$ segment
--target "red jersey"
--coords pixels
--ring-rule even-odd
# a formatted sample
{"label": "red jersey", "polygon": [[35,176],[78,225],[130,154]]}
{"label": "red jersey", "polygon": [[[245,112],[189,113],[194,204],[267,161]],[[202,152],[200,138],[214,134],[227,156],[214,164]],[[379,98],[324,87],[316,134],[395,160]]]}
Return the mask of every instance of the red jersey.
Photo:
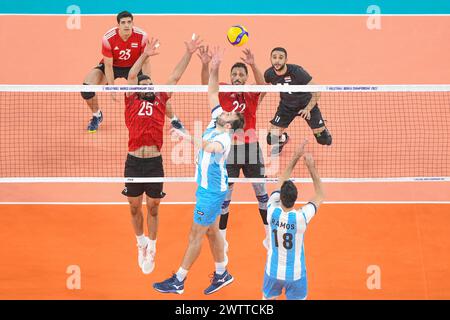
{"label": "red jersey", "polygon": [[[235,135],[234,138],[236,140],[247,143],[254,143],[258,141],[258,138],[256,132],[256,113],[259,101],[260,96],[261,92],[219,92],[219,100],[220,104],[224,111],[230,112],[234,111],[236,112],[243,113],[245,121],[244,131],[245,135]],[[222,85],[228,85],[225,83],[219,83]]]}
{"label": "red jersey", "polygon": [[166,106],[169,96],[163,92],[158,92],[153,102],[139,99],[137,92],[128,97],[125,94],[125,119],[126,125],[129,131],[128,151],[134,151],[143,146],[156,146],[160,152],[163,142],[163,129],[165,121]]}
{"label": "red jersey", "polygon": [[[146,46],[148,37],[146,33],[139,28],[133,27],[131,36],[129,37],[127,41],[123,41],[119,34],[119,29],[116,27],[106,32],[102,39],[102,54],[106,57],[113,58],[113,66],[118,67],[129,67],[131,68],[144,50]],[[103,63],[103,58],[100,62]]]}

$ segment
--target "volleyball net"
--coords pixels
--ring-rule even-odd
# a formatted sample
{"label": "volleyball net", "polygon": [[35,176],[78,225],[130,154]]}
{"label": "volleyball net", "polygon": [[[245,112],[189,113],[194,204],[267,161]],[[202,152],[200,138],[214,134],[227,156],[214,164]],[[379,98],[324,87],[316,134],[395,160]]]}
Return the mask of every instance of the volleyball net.
{"label": "volleyball net", "polygon": [[[450,180],[450,85],[335,85],[331,86],[220,86],[220,92],[267,92],[257,110],[256,132],[265,162],[267,181],[273,181],[290,160],[294,148],[307,137],[309,142],[305,150],[313,154],[317,168],[324,181],[401,181]],[[0,182],[117,182],[194,181],[196,155],[198,151],[190,143],[171,140],[169,133],[170,121],[166,119],[162,152],[165,177],[137,179],[124,178],[124,166],[128,150],[128,130],[125,124],[124,114],[125,108],[124,93],[140,91],[173,92],[170,102],[175,113],[192,135],[200,136],[210,121],[210,113],[206,86],[121,86],[1,85],[0,90]],[[319,145],[303,117],[297,117],[286,130],[291,138],[279,157],[270,157],[271,146],[267,145],[266,138],[270,124],[278,106],[280,92],[321,92],[319,106],[326,125],[333,138],[333,144],[329,146]],[[89,133],[86,126],[93,115],[80,95],[81,91],[95,91],[104,119],[96,133]],[[310,179],[305,166],[300,163],[293,172],[293,177],[300,181]],[[242,173],[240,179],[231,181],[250,182],[255,180],[243,179]],[[112,99],[111,92],[115,92],[116,100]]]}

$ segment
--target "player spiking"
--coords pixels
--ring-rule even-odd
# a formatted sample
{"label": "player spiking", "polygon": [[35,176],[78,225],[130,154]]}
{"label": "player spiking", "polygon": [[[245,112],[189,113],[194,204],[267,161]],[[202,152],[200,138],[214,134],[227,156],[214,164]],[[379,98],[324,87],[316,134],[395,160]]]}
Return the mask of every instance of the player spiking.
{"label": "player spiking", "polygon": [[[118,78],[123,78],[127,79],[131,68],[138,59],[145,48],[148,40],[147,34],[142,30],[133,25],[133,15],[126,11],[122,11],[117,16],[117,26],[107,31],[102,38],[102,52],[103,58],[95,68],[90,71],[84,80],[84,85],[104,85],[102,84],[114,85],[114,80]],[[103,115],[98,102],[95,92],[82,92],[81,94],[92,112],[93,116],[88,125],[87,130],[92,133],[97,131],[100,124],[103,120]],[[143,69],[146,74],[150,75],[150,68],[148,64],[144,62]],[[116,100],[115,93],[111,93],[113,99]],[[138,75],[142,74],[141,69]]]}
{"label": "player spiking", "polygon": [[[231,150],[226,165],[229,178],[238,178],[242,169],[243,173],[246,178],[265,178],[265,171],[263,155],[258,140],[256,129],[256,115],[258,107],[264,95],[259,92],[219,92],[219,98],[220,104],[224,111],[232,111],[242,113],[245,119],[245,123],[244,132],[235,133],[232,142]],[[230,83],[237,86],[246,84],[249,76],[247,65],[251,67],[255,79],[256,85],[265,85],[264,78],[262,73],[256,64],[254,54],[249,49],[243,50],[245,56],[240,59],[245,63],[237,62],[231,67],[230,74]],[[268,196],[265,183],[253,183],[253,187],[258,203],[259,210],[266,232],[266,239],[268,234],[267,213],[267,206]],[[234,183],[229,183],[229,187],[227,195],[222,207],[222,213],[220,220],[219,227],[225,241],[225,252],[229,248],[226,239],[226,234],[231,198],[234,186]],[[209,74],[208,67],[211,57],[208,51],[208,47],[200,47],[198,55],[202,62],[201,80],[203,85],[208,84]]]}
{"label": "player spiking", "polygon": [[226,268],[227,263],[224,252],[224,242],[218,228],[218,217],[221,212],[221,207],[227,193],[228,185],[228,179],[225,164],[231,145],[231,136],[233,131],[244,128],[244,118],[241,113],[223,111],[220,105],[218,96],[219,90],[218,74],[220,64],[223,58],[223,50],[216,48],[212,51],[211,72],[209,79],[208,90],[209,105],[212,119],[201,139],[192,137],[186,132],[174,129],[171,131],[175,136],[185,139],[199,148],[198,161],[196,172],[197,183],[196,200],[193,221],[189,237],[189,243],[180,267],[176,274],[162,282],[154,283],[153,287],[158,291],[164,293],[183,293],[187,273],[201,252],[201,247],[204,236],[208,237],[216,268],[210,284],[203,292],[208,295],[215,292],[232,282],[233,278]]}

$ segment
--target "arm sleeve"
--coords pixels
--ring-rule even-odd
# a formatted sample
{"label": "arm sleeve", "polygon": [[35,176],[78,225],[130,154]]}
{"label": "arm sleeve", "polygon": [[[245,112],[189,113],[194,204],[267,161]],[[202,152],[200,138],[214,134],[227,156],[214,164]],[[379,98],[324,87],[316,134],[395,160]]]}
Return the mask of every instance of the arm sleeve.
{"label": "arm sleeve", "polygon": [[278,190],[275,191],[274,190],[269,198],[268,203],[268,208],[272,206],[279,206],[280,202],[280,191]]}
{"label": "arm sleeve", "polygon": [[296,82],[300,85],[307,85],[312,79],[312,78],[308,72],[301,67],[297,65],[294,71],[294,74],[297,81]]}
{"label": "arm sleeve", "polygon": [[317,211],[317,209],[315,205],[311,202],[309,202],[299,210],[297,211],[301,214],[302,214],[306,222],[307,225],[310,221],[315,215]]}
{"label": "arm sleeve", "polygon": [[110,43],[109,42],[104,36],[102,39],[102,52],[103,56],[110,58],[114,57],[113,56]]}

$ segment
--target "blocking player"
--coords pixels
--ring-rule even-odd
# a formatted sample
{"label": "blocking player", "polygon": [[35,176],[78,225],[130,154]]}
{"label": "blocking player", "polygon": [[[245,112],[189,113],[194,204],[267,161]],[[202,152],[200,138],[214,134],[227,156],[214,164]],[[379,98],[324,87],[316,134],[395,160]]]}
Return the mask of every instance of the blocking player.
{"label": "blocking player", "polygon": [[[238,132],[233,136],[231,150],[227,160],[226,168],[230,178],[238,178],[242,169],[245,178],[265,178],[263,153],[260,148],[256,131],[256,113],[263,96],[260,92],[219,92],[219,98],[220,104],[224,111],[243,113],[245,120],[244,132]],[[247,65],[251,67],[255,80],[257,85],[265,85],[264,78],[262,73],[256,64],[254,54],[248,49],[242,51],[245,56],[240,59],[244,62],[237,62],[231,67],[230,74],[230,83],[237,86],[246,84],[249,76]],[[254,183],[252,184],[258,203],[259,210],[266,232],[266,239],[268,235],[267,208],[268,194],[264,183]],[[229,214],[229,209],[234,183],[229,183],[229,187],[227,195],[222,207],[222,213],[220,218],[219,229],[225,240],[225,251],[228,251],[228,243],[226,240],[226,233]],[[208,83],[209,75],[208,67],[211,57],[208,51],[208,47],[200,47],[198,55],[202,62],[202,66],[201,77],[203,86]]]}
{"label": "blocking player", "polygon": [[[147,34],[142,30],[133,26],[133,15],[126,11],[122,11],[117,16],[117,26],[107,31],[102,38],[102,52],[103,58],[95,68],[90,71],[84,80],[84,85],[101,85],[103,84],[114,85],[114,80],[118,78],[123,78],[127,79],[131,68],[144,50],[148,40]],[[81,94],[92,112],[93,116],[88,125],[87,130],[92,133],[96,132],[100,124],[103,120],[103,116],[98,103],[98,99],[95,92],[82,92]],[[146,74],[150,74],[150,68],[148,63],[143,63],[143,69]],[[114,100],[116,100],[115,93],[111,93]],[[142,74],[141,69],[138,74]]]}
{"label": "blocking player", "polygon": [[[331,145],[332,141],[332,137],[326,127],[317,103],[320,97],[320,92],[308,93],[310,92],[281,92],[279,105],[275,115],[271,122],[270,131],[267,137],[267,143],[272,146],[272,156],[278,156],[284,145],[289,141],[289,136],[285,131],[296,116],[300,116],[305,119],[311,129],[318,143],[322,145]],[[266,70],[264,77],[266,82],[275,85],[279,84],[286,85],[314,85],[312,78],[301,66],[293,64],[287,64],[287,52],[284,48],[278,47],[271,50],[271,61],[272,67]]]}
{"label": "blocking player", "polygon": [[[166,116],[171,118],[172,127],[182,129],[183,127],[181,123],[168,108],[168,103],[171,93],[159,92],[143,92],[135,93],[131,92],[125,94],[125,119],[129,134],[128,152],[124,173],[125,177],[164,177],[163,162],[161,154],[161,149],[163,142],[163,129]],[[149,274],[154,268],[158,222],[158,212],[160,201],[165,195],[163,191],[163,183],[126,183],[122,194],[127,196],[130,207],[132,222],[137,241],[138,251],[138,264],[144,274]],[[144,74],[138,75],[144,63],[149,61],[149,57],[158,54],[156,50],[158,41],[152,39],[129,72],[128,85],[152,85],[153,83],[149,75]],[[186,51],[182,58],[173,71],[166,84],[171,85],[177,84],[188,65],[193,54],[197,49],[201,41],[197,38],[185,43]],[[144,232],[142,206],[144,192],[146,194],[148,238]]]}
{"label": "blocking player", "polygon": [[228,179],[225,164],[230,148],[232,131],[244,128],[244,118],[242,114],[233,112],[226,112],[221,108],[218,97],[219,89],[218,74],[220,64],[223,58],[223,51],[218,48],[212,50],[211,71],[208,87],[208,96],[212,119],[201,139],[194,138],[184,131],[173,129],[172,132],[176,137],[180,137],[192,143],[199,148],[198,161],[196,172],[198,187],[196,193],[196,206],[194,210],[194,216],[189,238],[189,243],[180,267],[176,274],[162,282],[152,284],[154,289],[163,293],[183,293],[187,273],[201,252],[201,246],[205,235],[207,236],[215,263],[215,271],[211,283],[203,292],[208,295],[213,293],[232,282],[233,278],[226,268],[224,248],[224,241],[219,231],[217,218],[221,212],[221,207],[227,193],[228,185]]}
{"label": "blocking player", "polygon": [[280,296],[284,287],[287,300],[304,300],[307,296],[307,276],[305,263],[304,242],[304,234],[311,219],[315,216],[324,196],[321,180],[314,164],[313,157],[309,154],[304,154],[304,161],[314,183],[315,195],[306,205],[296,211],[294,207],[298,192],[294,183],[288,180],[296,164],[304,152],[305,141],[294,153],[292,158],[279,180],[276,190],[270,196],[268,207],[268,219],[271,232],[267,257],[263,287],[263,299],[275,299]]}

